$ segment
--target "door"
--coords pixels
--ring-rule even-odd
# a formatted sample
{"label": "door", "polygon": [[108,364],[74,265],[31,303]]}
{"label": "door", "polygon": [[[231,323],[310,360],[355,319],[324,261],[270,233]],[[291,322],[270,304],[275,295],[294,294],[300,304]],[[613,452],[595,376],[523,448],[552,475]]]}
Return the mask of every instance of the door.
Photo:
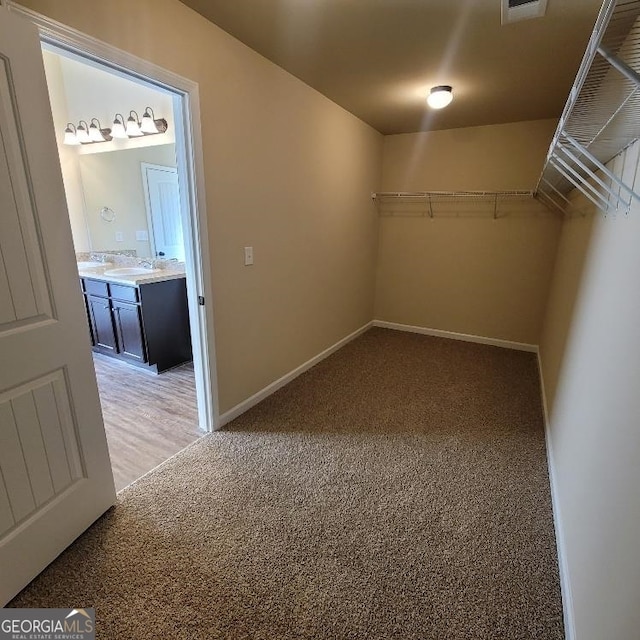
{"label": "door", "polygon": [[149,225],[151,246],[156,258],[185,260],[184,249],[177,168],[142,163],[143,183]]}
{"label": "door", "polygon": [[0,605],[5,604],[115,502],[115,493],[92,361],[81,292],[78,286],[74,252],[43,68],[39,38],[34,26],[0,7]]}

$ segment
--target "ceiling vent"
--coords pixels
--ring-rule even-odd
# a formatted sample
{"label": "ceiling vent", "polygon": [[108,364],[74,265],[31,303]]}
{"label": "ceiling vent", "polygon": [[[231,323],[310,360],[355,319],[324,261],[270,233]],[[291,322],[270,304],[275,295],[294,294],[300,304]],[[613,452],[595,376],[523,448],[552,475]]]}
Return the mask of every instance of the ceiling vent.
{"label": "ceiling vent", "polygon": [[502,9],[501,20],[503,25],[519,21],[536,18],[544,16],[546,12],[547,0],[502,0]]}

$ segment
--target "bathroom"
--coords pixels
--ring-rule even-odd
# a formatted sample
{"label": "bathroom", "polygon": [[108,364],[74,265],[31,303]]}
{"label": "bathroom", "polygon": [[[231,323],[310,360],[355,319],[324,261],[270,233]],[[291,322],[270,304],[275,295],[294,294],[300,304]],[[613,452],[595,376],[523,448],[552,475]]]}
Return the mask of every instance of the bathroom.
{"label": "bathroom", "polygon": [[90,342],[117,491],[122,489],[204,434],[200,426],[193,355],[188,281],[179,172],[176,157],[176,132],[173,97],[171,93],[62,50],[43,44],[43,56],[83,299],[87,313],[87,338]]}

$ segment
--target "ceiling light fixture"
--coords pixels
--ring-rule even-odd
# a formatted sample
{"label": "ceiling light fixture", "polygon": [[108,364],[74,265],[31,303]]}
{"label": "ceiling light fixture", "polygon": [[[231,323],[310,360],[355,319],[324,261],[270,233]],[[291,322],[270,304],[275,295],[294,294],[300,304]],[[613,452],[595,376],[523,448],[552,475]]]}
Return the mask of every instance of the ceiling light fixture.
{"label": "ceiling light fixture", "polygon": [[448,85],[439,85],[431,88],[429,95],[427,98],[427,102],[430,107],[434,109],[441,109],[449,105],[453,99],[452,87]]}
{"label": "ceiling light fixture", "polygon": [[142,118],[141,131],[145,134],[152,134],[163,133],[167,131],[168,125],[167,121],[164,119],[155,119],[155,115],[153,109],[150,107],[146,107]]}

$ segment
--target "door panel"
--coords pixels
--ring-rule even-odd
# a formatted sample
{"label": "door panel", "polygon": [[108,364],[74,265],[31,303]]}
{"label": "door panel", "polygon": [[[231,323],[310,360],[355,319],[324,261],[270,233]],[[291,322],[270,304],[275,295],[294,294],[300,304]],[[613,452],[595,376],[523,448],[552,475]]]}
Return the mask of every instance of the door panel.
{"label": "door panel", "polygon": [[51,306],[45,286],[43,261],[37,236],[37,223],[29,190],[27,164],[23,155],[23,136],[11,98],[15,99],[14,80],[9,60],[0,54],[0,204],[2,208],[0,219],[0,249],[4,270],[0,280],[7,282],[4,286],[8,300],[7,309],[12,308],[14,314],[5,318],[4,329],[12,320],[17,321],[38,320],[42,315],[51,316]]}
{"label": "door panel", "polygon": [[37,31],[34,26],[0,7],[0,363],[0,592],[0,606],[7,602],[115,502],[115,493],[86,326],[86,314],[77,281],[77,271]]}
{"label": "door panel", "polygon": [[91,321],[91,328],[95,345],[96,346],[108,352],[115,352],[117,346],[110,303],[108,299],[94,296],[87,296],[87,300]]}
{"label": "door panel", "polygon": [[145,347],[141,321],[140,305],[113,301],[114,319],[115,319],[118,343],[120,353],[134,360],[142,362],[146,361]]}

